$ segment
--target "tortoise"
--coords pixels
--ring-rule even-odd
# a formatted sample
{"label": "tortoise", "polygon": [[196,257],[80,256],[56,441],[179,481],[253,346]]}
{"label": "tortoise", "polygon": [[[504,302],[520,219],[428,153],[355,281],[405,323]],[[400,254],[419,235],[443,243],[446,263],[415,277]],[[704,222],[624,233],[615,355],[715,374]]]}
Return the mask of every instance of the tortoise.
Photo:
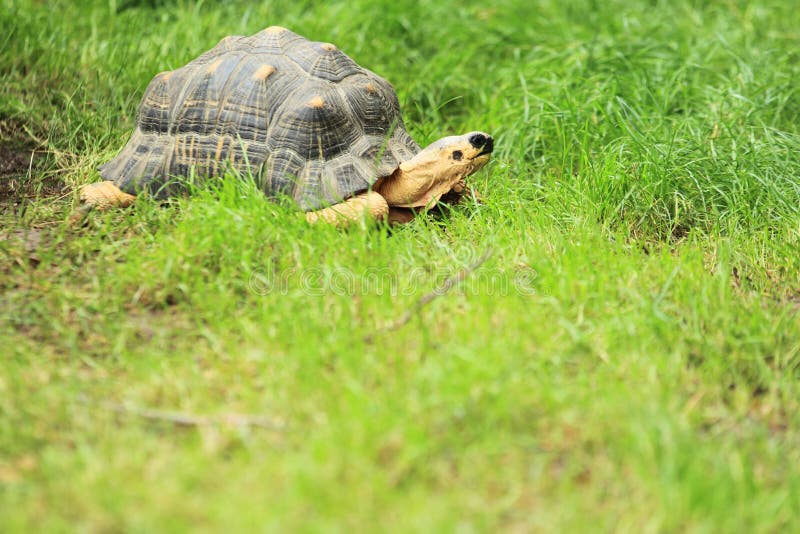
{"label": "tortoise", "polygon": [[144,192],[161,199],[180,190],[180,177],[197,176],[215,177],[230,171],[253,175],[267,196],[291,196],[311,224],[320,221],[338,224],[367,217],[404,222],[413,218],[413,210],[428,210],[445,194],[464,191],[464,178],[485,166],[493,150],[493,136],[479,131],[441,138],[422,150],[406,130],[395,91],[387,80],[358,65],[334,45],[309,40],[285,28],[273,26],[251,36],[229,36],[182,68],[157,74],[148,85],[137,111],[136,127],[129,141],[116,157],[98,168],[103,181],[81,188],[82,215],[92,209],[131,205],[136,195]]}

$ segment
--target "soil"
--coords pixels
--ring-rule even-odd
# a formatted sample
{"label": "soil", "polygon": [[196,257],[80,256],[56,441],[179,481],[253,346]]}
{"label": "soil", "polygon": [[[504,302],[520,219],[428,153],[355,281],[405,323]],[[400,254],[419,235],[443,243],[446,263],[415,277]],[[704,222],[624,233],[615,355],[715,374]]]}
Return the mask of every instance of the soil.
{"label": "soil", "polygon": [[22,147],[5,144],[0,144],[0,212],[22,203],[25,199],[55,196],[63,195],[64,183],[56,177],[43,177],[39,176],[43,161],[43,153],[29,147]]}

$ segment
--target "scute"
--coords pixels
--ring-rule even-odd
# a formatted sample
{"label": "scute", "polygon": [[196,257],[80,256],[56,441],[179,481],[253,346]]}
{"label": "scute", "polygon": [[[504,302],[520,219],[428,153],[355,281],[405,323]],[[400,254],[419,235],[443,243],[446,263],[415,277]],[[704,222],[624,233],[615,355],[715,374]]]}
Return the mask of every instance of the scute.
{"label": "scute", "polygon": [[338,88],[349,106],[351,115],[358,120],[365,133],[369,135],[388,136],[400,123],[399,105],[393,91],[389,94],[383,86],[376,84],[372,77],[365,76],[353,81],[343,82]]}
{"label": "scute", "polygon": [[387,81],[359,65],[333,45],[308,40],[284,28],[271,27],[249,37],[233,36],[221,40],[216,46],[182,68],[155,76],[148,86],[138,110],[136,128],[127,144],[116,157],[99,168],[102,177],[113,181],[124,191],[135,194],[144,190],[159,197],[174,194],[187,176],[214,177],[230,169],[255,175],[267,196],[288,195],[305,211],[331,204],[368,189],[378,178],[392,173],[399,164],[421,150],[405,130],[395,92]]}
{"label": "scute", "polygon": [[339,82],[348,77],[362,72],[362,69],[353,61],[343,53],[337,49],[328,49],[322,46],[320,54],[309,70],[311,76],[318,77],[333,82]]}
{"label": "scute", "polygon": [[179,134],[190,132],[202,135],[208,135],[215,132],[220,105],[228,85],[243,58],[243,53],[232,52],[219,57],[188,79],[179,99],[173,103],[172,112],[175,118],[171,125],[170,132]]}
{"label": "scute", "polygon": [[142,100],[138,111],[139,117],[139,126],[143,132],[151,133],[167,133],[169,128],[170,96],[168,82],[170,72],[165,72],[156,76],[148,87]]}
{"label": "scute", "polygon": [[359,127],[352,117],[339,94],[335,91],[326,91],[318,84],[307,84],[290,98],[282,108],[282,112],[271,125],[268,146],[271,150],[282,147],[289,148],[306,160],[318,159],[324,161],[340,155],[361,133]]}
{"label": "scute", "polygon": [[285,28],[277,26],[271,26],[259,32],[248,38],[248,47],[255,52],[269,52],[277,55],[281,55],[294,43],[307,40],[299,35]]}

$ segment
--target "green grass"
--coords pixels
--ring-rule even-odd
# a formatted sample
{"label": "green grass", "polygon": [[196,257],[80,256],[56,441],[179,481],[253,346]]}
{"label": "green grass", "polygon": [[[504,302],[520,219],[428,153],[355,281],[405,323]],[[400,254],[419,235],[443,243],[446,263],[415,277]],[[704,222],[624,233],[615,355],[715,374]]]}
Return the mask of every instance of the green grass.
{"label": "green grass", "polygon": [[[349,2],[0,1],[0,147],[3,157],[0,221],[0,532],[27,531],[475,531],[788,532],[800,529],[800,56],[800,13],[792,1],[649,1]],[[471,179],[484,200],[398,228],[339,230],[306,226],[287,205],[267,201],[250,184],[229,178],[164,206],[141,197],[131,210],[92,214],[89,226],[75,231],[66,225],[75,186],[98,179],[95,169],[126,142],[143,89],[156,72],[181,66],[228,34],[250,34],[274,23],[331,43],[395,84],[410,132],[422,145],[445,135],[479,129],[495,134],[497,150],[490,166]],[[435,300],[399,329],[383,331],[445,279],[489,250],[490,258],[451,293]],[[211,418],[211,424],[182,426],[146,417],[145,409]],[[252,414],[269,419],[271,428],[225,423],[228,414]]]}

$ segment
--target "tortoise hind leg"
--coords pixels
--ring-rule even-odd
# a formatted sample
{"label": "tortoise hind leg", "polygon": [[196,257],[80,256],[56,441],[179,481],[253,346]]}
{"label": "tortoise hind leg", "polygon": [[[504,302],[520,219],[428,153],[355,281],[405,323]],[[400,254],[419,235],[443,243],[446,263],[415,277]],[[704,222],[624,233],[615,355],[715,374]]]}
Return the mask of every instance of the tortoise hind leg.
{"label": "tortoise hind leg", "polygon": [[389,207],[383,196],[376,192],[370,191],[345,200],[340,203],[318,210],[305,213],[306,220],[312,224],[323,222],[342,227],[363,219],[372,220],[382,220],[386,218],[389,212]]}
{"label": "tortoise hind leg", "polygon": [[103,210],[113,207],[127,207],[131,205],[135,199],[135,196],[121,191],[112,181],[104,181],[82,186],[80,190],[80,199],[82,203],[92,205],[94,208]]}
{"label": "tortoise hind leg", "polygon": [[80,190],[79,197],[81,202],[80,206],[73,211],[69,218],[69,222],[73,224],[77,223],[84,219],[87,214],[94,209],[103,210],[115,207],[127,207],[131,205],[135,199],[135,196],[121,191],[112,181],[104,181],[82,186]]}

